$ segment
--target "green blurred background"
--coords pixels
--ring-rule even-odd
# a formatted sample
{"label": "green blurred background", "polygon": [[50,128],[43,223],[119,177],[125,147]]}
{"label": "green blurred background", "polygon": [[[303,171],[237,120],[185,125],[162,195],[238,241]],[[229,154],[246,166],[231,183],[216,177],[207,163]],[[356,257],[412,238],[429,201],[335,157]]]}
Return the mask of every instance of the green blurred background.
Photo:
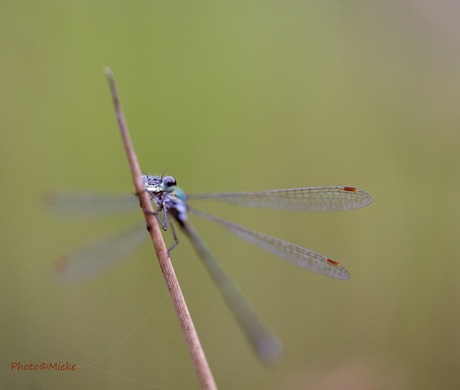
{"label": "green blurred background", "polygon": [[[125,225],[128,219],[72,220],[50,214],[41,206],[41,196],[49,190],[64,188],[131,192],[132,186],[102,68],[112,67],[141,165],[145,173],[170,174],[190,193],[326,185],[360,186],[374,197],[371,207],[353,212],[316,215],[220,208],[219,215],[317,251],[343,262],[353,276],[345,283],[300,270],[205,223],[195,221],[203,236],[257,309],[284,342],[285,354],[281,364],[268,368],[258,362],[185,238],[173,253],[173,261],[217,382],[221,389],[460,389],[460,311],[457,299],[459,280],[459,146],[460,4],[450,1],[378,2],[182,2],[156,1],[2,2],[0,10],[1,48],[0,75],[1,171],[1,285],[0,389],[198,389],[198,384],[158,266],[148,244],[136,252],[129,261],[94,280],[64,287],[53,278],[53,259]],[[74,372],[11,371],[10,364],[14,363],[71,362],[81,366]]]}

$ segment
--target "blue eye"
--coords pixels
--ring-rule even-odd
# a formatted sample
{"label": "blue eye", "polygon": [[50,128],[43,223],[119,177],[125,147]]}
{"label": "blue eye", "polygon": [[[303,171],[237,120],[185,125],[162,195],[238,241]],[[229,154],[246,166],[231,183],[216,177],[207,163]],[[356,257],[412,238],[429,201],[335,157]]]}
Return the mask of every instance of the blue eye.
{"label": "blue eye", "polygon": [[172,192],[175,188],[177,183],[174,177],[170,176],[167,176],[163,178],[163,184],[164,190],[168,192]]}

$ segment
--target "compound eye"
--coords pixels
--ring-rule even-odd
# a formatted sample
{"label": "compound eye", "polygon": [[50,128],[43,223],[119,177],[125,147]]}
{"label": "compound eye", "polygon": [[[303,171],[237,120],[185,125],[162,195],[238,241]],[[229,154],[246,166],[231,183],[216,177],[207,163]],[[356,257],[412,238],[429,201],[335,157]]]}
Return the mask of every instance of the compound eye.
{"label": "compound eye", "polygon": [[172,192],[175,188],[177,183],[176,182],[175,178],[171,176],[167,176],[163,178],[163,186],[165,191]]}

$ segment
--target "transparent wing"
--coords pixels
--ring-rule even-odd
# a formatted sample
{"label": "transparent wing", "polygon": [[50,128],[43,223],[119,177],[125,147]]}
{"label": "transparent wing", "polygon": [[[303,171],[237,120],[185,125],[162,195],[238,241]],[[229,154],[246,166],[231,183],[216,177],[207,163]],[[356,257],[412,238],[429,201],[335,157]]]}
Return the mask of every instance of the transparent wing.
{"label": "transparent wing", "polygon": [[364,191],[353,187],[331,186],[329,187],[315,187],[284,189],[255,192],[242,192],[216,193],[192,195],[188,195],[187,199],[194,200],[217,200],[255,208],[267,208],[287,210],[310,211],[333,211],[346,210],[364,207],[371,203],[371,196]]}
{"label": "transparent wing", "polygon": [[258,357],[265,363],[273,363],[279,359],[282,351],[282,346],[278,339],[274,336],[248,302],[237,286],[233,283],[225,270],[214,257],[204,242],[189,223],[185,222],[181,227],[190,240],[194,248],[198,253],[206,268],[242,329],[255,351]]}
{"label": "transparent wing", "polygon": [[130,254],[147,239],[145,221],[137,223],[126,229],[96,241],[66,256],[59,258],[54,265],[59,280],[66,283],[80,281],[98,276],[109,268],[128,259]]}
{"label": "transparent wing", "polygon": [[189,210],[194,214],[222,225],[235,235],[268,251],[296,265],[330,277],[345,280],[350,278],[349,272],[337,262],[327,257],[299,246],[293,244],[274,237],[250,230],[244,227],[194,209]]}
{"label": "transparent wing", "polygon": [[139,208],[139,202],[136,196],[129,194],[99,193],[76,191],[57,191],[45,195],[44,200],[45,205],[52,210],[62,215],[88,217],[93,216],[100,216],[116,214],[135,210]]}

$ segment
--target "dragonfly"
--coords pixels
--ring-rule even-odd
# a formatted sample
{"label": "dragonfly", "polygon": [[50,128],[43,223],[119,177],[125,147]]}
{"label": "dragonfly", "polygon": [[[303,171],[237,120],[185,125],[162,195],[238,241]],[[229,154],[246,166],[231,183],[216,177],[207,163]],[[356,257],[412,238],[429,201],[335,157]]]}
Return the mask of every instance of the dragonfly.
{"label": "dragonfly", "polygon": [[[177,186],[176,178],[170,176],[143,175],[142,179],[145,190],[148,194],[155,210],[154,214],[163,230],[171,229],[174,242],[169,251],[173,250],[179,242],[175,231],[173,221],[177,224],[194,248],[260,360],[269,363],[279,359],[282,349],[280,341],[268,328],[212,253],[207,245],[190,222],[188,217],[190,213],[219,224],[235,235],[295,265],[332,278],[346,280],[350,278],[349,272],[337,261],[302,247],[203,212],[190,206],[188,202],[207,200],[222,201],[245,207],[298,211],[308,211],[315,212],[349,210],[364,207],[371,203],[371,195],[355,187],[345,186],[308,187],[249,192],[229,192],[188,195]],[[61,280],[74,280],[98,274],[127,255],[145,239],[145,221],[115,235],[110,236],[59,260],[55,265]],[[72,193],[55,193],[50,199],[51,206],[61,212],[71,211],[80,215],[108,214],[131,209],[137,204],[135,196],[125,194],[115,197],[103,194]]]}

